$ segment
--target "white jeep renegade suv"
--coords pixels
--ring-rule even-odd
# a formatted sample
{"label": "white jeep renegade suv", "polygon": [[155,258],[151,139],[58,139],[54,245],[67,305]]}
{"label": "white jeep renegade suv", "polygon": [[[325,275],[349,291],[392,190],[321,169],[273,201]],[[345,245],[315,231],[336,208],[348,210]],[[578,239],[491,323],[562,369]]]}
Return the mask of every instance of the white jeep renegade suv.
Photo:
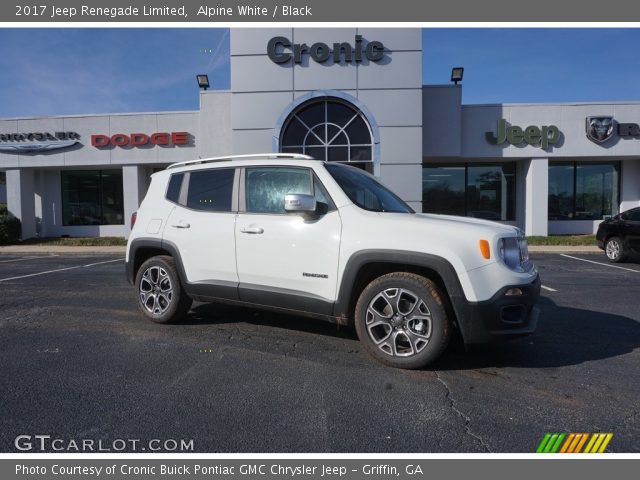
{"label": "white jeep renegade suv", "polygon": [[232,303],[325,319],[340,324],[354,324],[359,338],[374,357],[393,367],[420,368],[437,358],[445,348],[455,327],[467,344],[530,334],[535,330],[539,310],[533,306],[539,297],[540,282],[536,267],[529,261],[526,241],[518,228],[482,220],[453,216],[418,214],[372,176],[354,167],[318,161],[302,155],[268,154],[198,160],[179,163],[154,174],[147,194],[138,211],[127,246],[126,265],[128,279],[135,287],[138,306],[145,316],[158,323],[175,322],[187,314],[193,300]]}

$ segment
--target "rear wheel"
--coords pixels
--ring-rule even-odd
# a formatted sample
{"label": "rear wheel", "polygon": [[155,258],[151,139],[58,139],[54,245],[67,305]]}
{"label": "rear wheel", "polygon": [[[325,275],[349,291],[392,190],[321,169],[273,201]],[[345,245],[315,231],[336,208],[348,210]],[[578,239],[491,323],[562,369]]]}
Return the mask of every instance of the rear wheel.
{"label": "rear wheel", "polygon": [[611,237],[606,241],[605,246],[605,252],[607,257],[611,262],[616,263],[623,261],[625,256],[625,253],[623,249],[623,245],[621,239],[618,237]]}
{"label": "rear wheel", "polygon": [[191,306],[192,300],[182,288],[173,258],[169,256],[155,256],[144,262],[138,271],[136,277],[137,302],[139,308],[146,317],[157,323],[173,323],[185,317]]}
{"label": "rear wheel", "polygon": [[363,342],[370,354],[380,361],[392,367],[411,369],[422,368],[440,356],[449,342],[451,326],[444,307],[443,296],[434,282],[417,274],[396,272],[381,276],[370,283],[363,291],[358,300],[355,311],[355,324],[359,339]]}

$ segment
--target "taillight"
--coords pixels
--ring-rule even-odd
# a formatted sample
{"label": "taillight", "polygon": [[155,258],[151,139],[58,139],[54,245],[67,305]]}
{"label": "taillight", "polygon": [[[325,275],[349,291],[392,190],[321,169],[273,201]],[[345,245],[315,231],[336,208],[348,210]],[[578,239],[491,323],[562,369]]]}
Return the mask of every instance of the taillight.
{"label": "taillight", "polygon": [[137,218],[137,212],[133,212],[131,216],[130,222],[130,226],[132,230],[136,222]]}

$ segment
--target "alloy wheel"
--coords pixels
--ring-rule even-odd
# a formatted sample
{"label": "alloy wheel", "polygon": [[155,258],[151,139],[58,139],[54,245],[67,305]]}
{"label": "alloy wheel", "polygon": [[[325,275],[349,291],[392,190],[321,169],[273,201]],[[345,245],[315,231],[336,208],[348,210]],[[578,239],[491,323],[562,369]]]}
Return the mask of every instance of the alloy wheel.
{"label": "alloy wheel", "polygon": [[410,290],[403,288],[389,288],[380,292],[370,301],[366,311],[366,319],[365,323],[368,334],[376,346],[387,355],[398,357],[409,357],[420,353],[428,344],[431,336],[432,324],[431,313],[424,300]]}
{"label": "alloy wheel", "polygon": [[619,242],[616,240],[609,240],[606,245],[606,254],[608,258],[612,260],[616,260],[620,255],[621,248]]}
{"label": "alloy wheel", "polygon": [[157,266],[151,266],[144,271],[140,282],[139,291],[141,302],[147,311],[155,315],[160,315],[167,311],[171,303],[173,295],[173,289],[168,272],[164,268]]}

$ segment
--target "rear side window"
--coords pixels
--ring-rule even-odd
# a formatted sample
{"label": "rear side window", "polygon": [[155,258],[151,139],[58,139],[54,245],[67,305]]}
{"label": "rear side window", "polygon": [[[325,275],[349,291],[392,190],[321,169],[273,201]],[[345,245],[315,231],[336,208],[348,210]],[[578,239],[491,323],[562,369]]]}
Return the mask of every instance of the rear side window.
{"label": "rear side window", "polygon": [[234,169],[217,169],[197,171],[190,172],[190,175],[186,206],[191,209],[216,212],[230,212],[232,204],[232,196],[234,177]]}
{"label": "rear side window", "polygon": [[166,195],[166,199],[174,203],[178,203],[182,183],[184,175],[183,173],[179,173],[171,175],[167,189]]}

